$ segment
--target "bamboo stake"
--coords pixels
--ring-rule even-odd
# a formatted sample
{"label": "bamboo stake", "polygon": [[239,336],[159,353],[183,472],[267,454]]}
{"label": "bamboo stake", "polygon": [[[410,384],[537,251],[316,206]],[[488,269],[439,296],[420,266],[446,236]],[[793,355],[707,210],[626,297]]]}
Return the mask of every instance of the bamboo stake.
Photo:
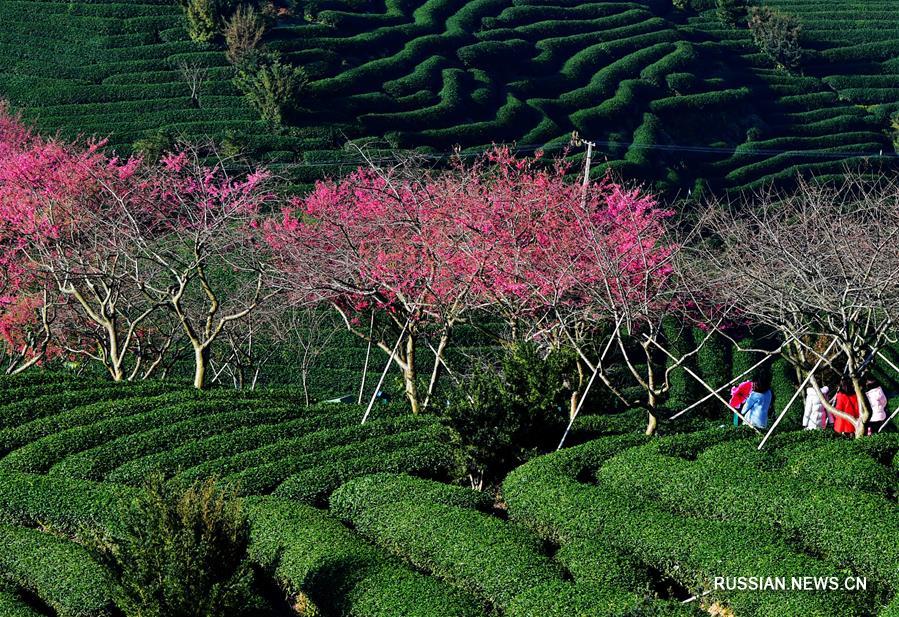
{"label": "bamboo stake", "polygon": [[368,341],[367,349],[361,382],[357,401],[357,405],[361,405],[369,362],[370,354],[372,346],[373,329],[374,321],[374,311],[372,311]]}
{"label": "bamboo stake", "polygon": [[884,428],[886,426],[890,423],[897,414],[899,414],[899,406],[897,406],[897,407],[891,415],[883,422],[878,430],[879,434]]}
{"label": "bamboo stake", "polygon": [[[746,424],[755,431],[760,434],[762,433],[756,427],[752,426],[738,410],[734,410],[730,403],[722,397],[698,375],[687,366],[683,365],[684,370],[695,379],[704,387],[730,411],[738,416]],[[657,342],[644,334],[644,337],[658,348],[673,361],[678,362],[677,358],[675,357]]]}
{"label": "bamboo stake", "polygon": [[[888,425],[899,412],[899,408],[898,406],[891,415],[883,422],[878,430],[878,434]],[[878,350],[877,355],[896,371],[899,373],[899,368],[882,353]]]}
{"label": "bamboo stake", "polygon": [[877,355],[892,368],[899,373],[899,367],[898,367],[886,356],[880,351],[879,352],[878,350]]}
{"label": "bamboo stake", "polygon": [[754,365],[713,392],[705,396],[687,407],[671,417],[669,421],[675,419],[681,415],[701,404],[716,395],[715,393],[723,391],[737,383],[741,379],[772,358],[778,352],[773,352]]}
{"label": "bamboo stake", "polygon": [[[598,373],[599,369],[611,346],[614,336],[611,336],[608,341],[597,363],[589,381],[574,413],[571,417],[564,433],[557,448],[557,451],[561,449],[585,400]],[[616,332],[623,320],[623,316],[618,319],[616,326]]]}
{"label": "bamboo stake", "polygon": [[808,374],[786,405],[768,431],[759,445],[757,449],[761,450],[792,404],[800,394],[805,386],[812,377],[836,342],[834,339],[827,349],[822,355]]}
{"label": "bamboo stake", "polygon": [[383,370],[377,385],[373,392],[365,413],[360,424],[364,425],[368,418],[374,403],[376,397],[382,385],[388,371],[393,361],[397,351],[401,343],[406,330],[408,328],[409,322],[407,321],[403,328]]}

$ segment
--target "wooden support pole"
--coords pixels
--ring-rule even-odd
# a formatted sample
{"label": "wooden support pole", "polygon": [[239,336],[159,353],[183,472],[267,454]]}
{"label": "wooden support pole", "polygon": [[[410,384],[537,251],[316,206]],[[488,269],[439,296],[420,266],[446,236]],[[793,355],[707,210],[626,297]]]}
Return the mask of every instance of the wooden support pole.
{"label": "wooden support pole", "polygon": [[837,341],[833,340],[825,352],[819,359],[803,381],[789,401],[765,435],[757,449],[761,450],[792,404],[800,394],[805,386],[812,377],[834,345]]}
{"label": "wooden support pole", "polygon": [[729,382],[695,402],[671,417],[669,420],[673,420],[706,401],[722,391],[734,385],[741,379],[749,374],[763,364],[771,359],[778,352],[776,351],[766,356],[760,361],[736,377],[732,378]]}
{"label": "wooden support pole", "polygon": [[[730,405],[729,401],[725,400],[718,392],[709,385],[698,375],[687,366],[683,366],[684,370],[695,379],[726,407],[730,411],[734,413],[757,433],[762,434],[756,427],[752,426],[738,410],[734,410]],[[678,362],[677,358],[675,357],[657,342],[644,334],[644,337],[653,344],[672,360]]]}
{"label": "wooden support pole", "polygon": [[391,365],[408,326],[409,322],[407,321],[402,330],[393,348],[374,391],[368,405],[365,413],[360,424],[364,425],[368,418],[377,395],[382,385],[388,371]]}
{"label": "wooden support pole", "polygon": [[371,349],[372,347],[372,343],[374,320],[374,311],[372,311],[367,349],[366,353],[365,360],[357,402],[357,405],[361,405],[369,363]]}
{"label": "wooden support pole", "polygon": [[[894,419],[899,412],[899,407],[897,407],[891,415],[883,422],[878,430],[878,434]],[[877,356],[879,357],[898,373],[899,373],[899,369],[889,358],[885,356],[882,352],[878,351]]]}
{"label": "wooden support pole", "polygon": [[899,367],[897,367],[895,363],[894,363],[886,356],[881,352],[879,351],[878,350],[877,355],[879,357],[898,373],[899,373]]}
{"label": "wooden support pole", "polygon": [[884,427],[888,425],[899,412],[899,406],[897,406],[893,413],[883,422],[878,430],[879,434],[884,428]]}
{"label": "wooden support pole", "polygon": [[[586,399],[591,387],[608,352],[614,339],[614,334],[609,339],[594,369],[593,373],[577,406],[574,413],[571,416],[565,431],[557,447],[557,451],[561,449],[569,433],[578,414]],[[623,320],[623,316],[618,319],[615,328],[616,333]]]}

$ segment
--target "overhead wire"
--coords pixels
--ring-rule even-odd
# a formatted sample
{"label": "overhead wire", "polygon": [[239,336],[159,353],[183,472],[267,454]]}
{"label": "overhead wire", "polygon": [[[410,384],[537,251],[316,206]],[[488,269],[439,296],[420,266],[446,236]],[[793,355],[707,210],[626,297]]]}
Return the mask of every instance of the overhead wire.
{"label": "overhead wire", "polygon": [[[889,160],[899,160],[899,153],[881,150],[877,152],[844,150],[834,150],[783,148],[760,148],[746,150],[741,153],[749,155],[774,156],[782,154],[793,154],[805,156],[836,159],[851,158],[873,158]],[[594,145],[609,148],[631,148],[669,152],[701,153],[706,154],[738,154],[740,146],[730,147],[675,144],[624,142],[612,140],[593,140]],[[266,165],[273,168],[316,167],[332,167],[344,165],[357,165],[366,161],[378,163],[396,160],[393,156],[357,157],[337,158],[327,161],[303,162],[273,162]],[[489,146],[484,148],[455,150],[448,152],[433,153],[409,151],[417,158],[438,161],[453,158],[477,158],[489,150]],[[558,151],[567,148],[567,144],[550,144],[545,145],[537,144],[514,145],[511,149],[517,153],[525,153]],[[375,148],[374,150],[389,150],[389,148]]]}

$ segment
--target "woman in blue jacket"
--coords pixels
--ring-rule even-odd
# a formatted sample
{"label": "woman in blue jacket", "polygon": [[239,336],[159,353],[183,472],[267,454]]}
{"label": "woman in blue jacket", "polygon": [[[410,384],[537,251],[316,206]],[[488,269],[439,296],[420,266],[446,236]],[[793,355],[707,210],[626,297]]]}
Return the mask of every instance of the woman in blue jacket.
{"label": "woman in blue jacket", "polygon": [[753,382],[752,392],[746,400],[742,409],[743,415],[746,421],[751,425],[760,429],[766,428],[768,420],[768,413],[772,400],[772,394],[769,385],[756,378]]}

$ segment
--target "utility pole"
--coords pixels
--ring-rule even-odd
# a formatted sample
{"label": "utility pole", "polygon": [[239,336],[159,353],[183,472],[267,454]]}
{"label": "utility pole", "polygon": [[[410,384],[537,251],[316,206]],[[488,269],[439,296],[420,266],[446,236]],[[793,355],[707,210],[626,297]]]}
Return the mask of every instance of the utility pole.
{"label": "utility pole", "polygon": [[581,138],[577,131],[572,131],[572,143],[577,146],[586,145],[587,149],[585,161],[585,165],[583,183],[583,198],[586,202],[586,193],[589,182],[589,178],[593,149],[596,145],[595,142],[589,141]]}

